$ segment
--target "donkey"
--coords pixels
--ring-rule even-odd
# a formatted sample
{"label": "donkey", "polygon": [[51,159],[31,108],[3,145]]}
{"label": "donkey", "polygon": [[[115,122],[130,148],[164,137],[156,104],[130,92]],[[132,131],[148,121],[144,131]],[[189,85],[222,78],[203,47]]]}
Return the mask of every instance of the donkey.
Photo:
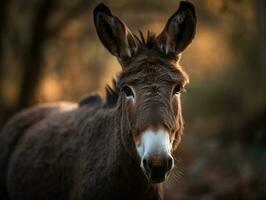
{"label": "donkey", "polygon": [[103,44],[118,60],[123,68],[112,87],[107,86],[105,100],[96,95],[87,97],[80,104],[63,102],[39,105],[22,111],[13,117],[5,126],[0,135],[0,199],[6,200],[74,200],[126,199],[153,200],[162,199],[162,185],[169,175],[174,166],[173,152],[178,146],[181,140],[183,129],[180,94],[188,81],[188,76],[178,64],[181,52],[190,44],[194,37],[196,26],[196,18],[194,6],[190,2],[185,1],[180,3],[179,9],[170,17],[163,30],[158,36],[148,31],[146,39],[141,31],[139,36],[134,35],[120,19],[112,14],[111,10],[103,4],[99,4],[94,10],[94,21],[98,35]]}

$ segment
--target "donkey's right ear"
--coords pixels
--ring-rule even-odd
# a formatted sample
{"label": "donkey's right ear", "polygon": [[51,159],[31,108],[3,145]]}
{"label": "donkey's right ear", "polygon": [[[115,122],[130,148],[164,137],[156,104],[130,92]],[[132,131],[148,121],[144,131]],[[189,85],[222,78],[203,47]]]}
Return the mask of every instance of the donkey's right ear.
{"label": "donkey's right ear", "polygon": [[131,57],[133,54],[137,49],[137,44],[134,39],[133,35],[126,26],[118,17],[114,16],[109,8],[102,3],[100,3],[94,10],[93,15],[94,13],[94,22],[96,27],[97,33],[104,46],[110,51],[110,53],[117,57],[119,60],[123,60]]}

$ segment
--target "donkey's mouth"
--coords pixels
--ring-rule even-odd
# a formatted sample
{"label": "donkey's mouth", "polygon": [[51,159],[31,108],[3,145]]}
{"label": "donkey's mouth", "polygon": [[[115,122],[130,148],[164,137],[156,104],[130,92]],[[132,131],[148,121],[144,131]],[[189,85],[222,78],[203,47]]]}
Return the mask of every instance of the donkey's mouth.
{"label": "donkey's mouth", "polygon": [[154,182],[161,182],[165,180],[165,171],[161,168],[163,167],[157,166],[159,167],[155,166],[151,168],[150,177],[151,181]]}
{"label": "donkey's mouth", "polygon": [[166,180],[168,176],[164,176],[166,177],[155,177],[157,178],[152,177],[148,178],[148,181],[153,184],[158,184],[163,182],[166,181]]}
{"label": "donkey's mouth", "polygon": [[145,175],[148,180],[149,181],[154,184],[160,183],[165,181],[167,178],[169,174],[168,171],[166,174],[165,171],[160,167],[154,167],[148,172],[144,172]]}

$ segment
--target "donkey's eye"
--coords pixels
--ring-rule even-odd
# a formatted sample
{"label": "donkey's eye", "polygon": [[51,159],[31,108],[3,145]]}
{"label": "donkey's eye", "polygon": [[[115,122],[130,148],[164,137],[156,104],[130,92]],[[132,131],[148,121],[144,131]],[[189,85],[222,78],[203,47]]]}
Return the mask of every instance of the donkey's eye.
{"label": "donkey's eye", "polygon": [[124,86],[122,89],[122,90],[126,95],[128,97],[134,97],[134,94],[132,90],[129,86]]}
{"label": "donkey's eye", "polygon": [[173,95],[180,94],[183,90],[183,86],[181,84],[177,84],[174,89],[173,91]]}

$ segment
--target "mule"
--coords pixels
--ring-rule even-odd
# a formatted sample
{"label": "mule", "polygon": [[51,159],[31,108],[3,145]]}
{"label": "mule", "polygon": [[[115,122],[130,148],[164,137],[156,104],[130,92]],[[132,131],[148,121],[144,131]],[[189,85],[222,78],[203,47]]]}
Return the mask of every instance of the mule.
{"label": "mule", "polygon": [[190,2],[185,1],[180,3],[179,9],[170,17],[163,30],[158,36],[149,32],[145,38],[141,31],[139,36],[132,34],[127,26],[119,18],[112,14],[111,10],[103,4],[99,4],[94,10],[94,21],[98,36],[103,44],[118,60],[123,68],[112,87],[107,86],[105,100],[97,95],[90,96],[78,103],[72,103],[64,102],[39,105],[22,111],[9,120],[3,129],[0,136],[0,186],[1,200],[87,200],[116,199],[135,199],[156,200],[162,198],[162,185],[169,175],[174,166],[173,153],[179,145],[183,131],[183,124],[180,95],[184,87],[188,82],[188,77],[178,62],[182,51],[190,44],[194,37],[196,28],[196,18],[194,6]]}

